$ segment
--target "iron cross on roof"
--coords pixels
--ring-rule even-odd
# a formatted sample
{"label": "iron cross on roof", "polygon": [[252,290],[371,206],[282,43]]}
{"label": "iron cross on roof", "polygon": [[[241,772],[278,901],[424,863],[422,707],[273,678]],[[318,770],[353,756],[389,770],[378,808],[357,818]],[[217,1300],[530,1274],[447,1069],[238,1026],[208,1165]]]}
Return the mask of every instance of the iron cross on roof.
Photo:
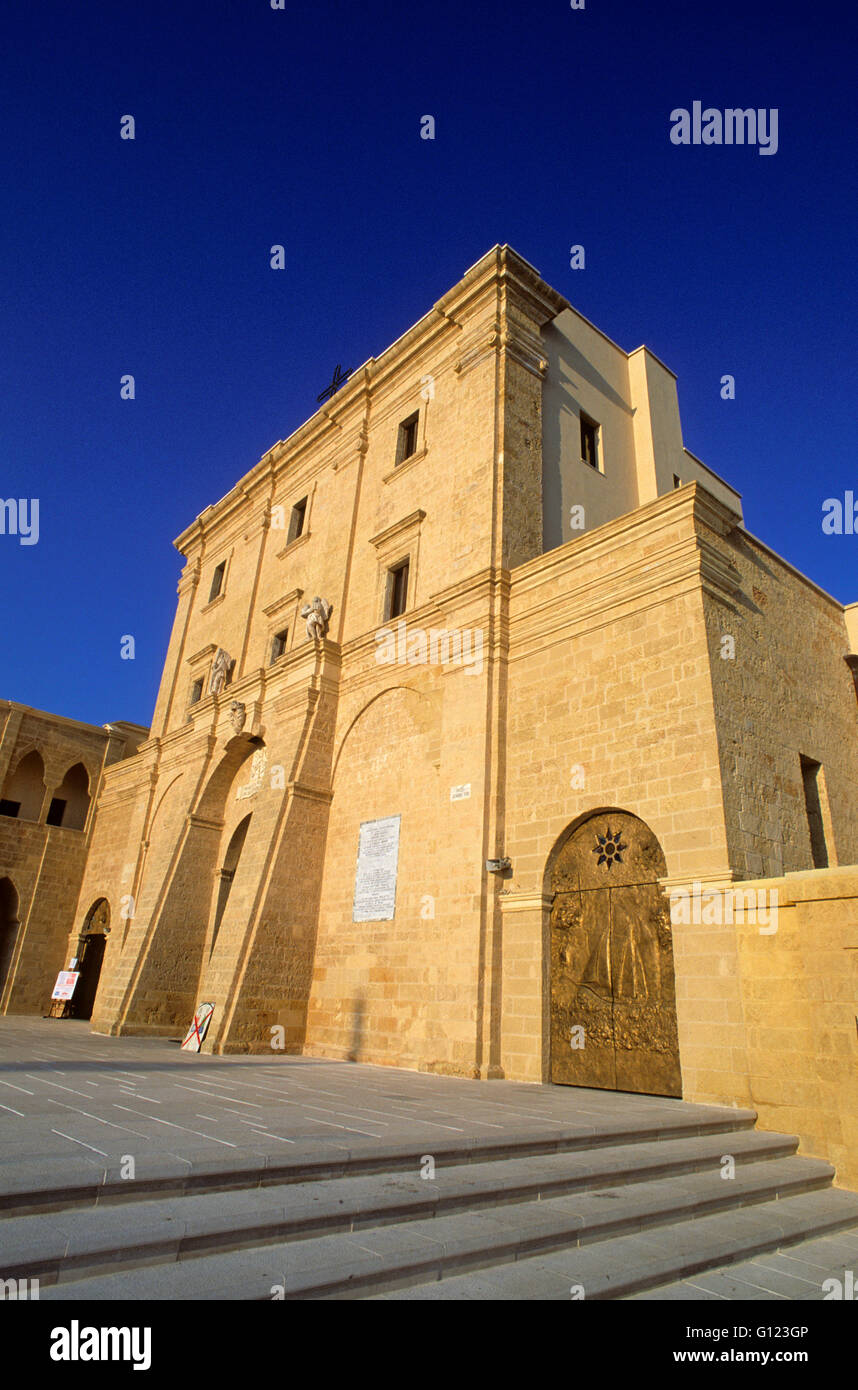
{"label": "iron cross on roof", "polygon": [[335,368],[331,384],[317,397],[317,401],[320,403],[333,396],[348,379],[351,374],[351,369],[343,372],[339,363]]}

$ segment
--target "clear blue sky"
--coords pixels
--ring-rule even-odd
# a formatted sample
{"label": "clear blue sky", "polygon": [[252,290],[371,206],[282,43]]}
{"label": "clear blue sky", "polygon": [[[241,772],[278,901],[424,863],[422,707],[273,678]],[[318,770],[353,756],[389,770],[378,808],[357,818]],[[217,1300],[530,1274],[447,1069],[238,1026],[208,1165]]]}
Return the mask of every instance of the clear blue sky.
{"label": "clear blue sky", "polygon": [[[645,342],[677,373],[685,444],[743,492],[748,528],[844,603],[858,599],[858,536],[822,535],[822,500],[858,488],[856,461],[856,13],[853,4],[591,0],[578,12],[565,0],[341,4],[224,0],[118,3],[6,0],[0,79],[3,167],[0,497],[40,498],[39,544],[0,535],[1,696],[91,722],[151,720],[182,564],[171,540],[311,413],[337,362],[352,368],[383,350],[495,243],[509,242],[584,314],[628,351]],[[779,109],[779,151],[768,157],[749,147],[672,145],[669,112],[697,100],[707,106]],[[569,246],[586,246],[587,270],[569,269]],[[270,270],[269,247],[285,245],[287,270]],[[135,374],[136,401],[120,400],[122,374]],[[420,116],[435,116],[436,140],[420,140]],[[723,374],[736,375],[736,400],[720,400]],[[136,140],[120,140],[122,115],[135,115]],[[135,636],[136,660],[120,660],[122,635]]]}

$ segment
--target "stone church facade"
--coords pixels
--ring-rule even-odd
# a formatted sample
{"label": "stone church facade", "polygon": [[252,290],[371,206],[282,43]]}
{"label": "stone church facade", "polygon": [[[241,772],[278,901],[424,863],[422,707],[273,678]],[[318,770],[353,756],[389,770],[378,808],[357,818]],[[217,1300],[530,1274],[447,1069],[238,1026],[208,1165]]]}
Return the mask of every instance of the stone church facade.
{"label": "stone church facade", "polygon": [[[106,902],[112,924],[91,1025],[97,1032],[181,1036],[201,1000],[215,1005],[205,1051],[303,1052],[473,1077],[548,1080],[747,1102],[759,1046],[749,972],[793,980],[795,957],[773,967],[802,913],[838,899],[825,931],[857,935],[858,781],[858,703],[850,660],[858,649],[858,607],[843,608],[744,529],[739,494],[683,447],[674,375],[644,346],[628,355],[578,313],[509,247],[495,247],[380,357],[369,360],[296,432],[273,448],[175,542],[186,560],[150,739],[105,772],[69,943],[96,902]],[[782,932],[769,935],[740,917],[717,928],[672,922],[669,897],[751,884],[781,886]],[[837,1063],[855,1070],[849,1035],[855,959],[838,936],[825,957],[837,980]]]}

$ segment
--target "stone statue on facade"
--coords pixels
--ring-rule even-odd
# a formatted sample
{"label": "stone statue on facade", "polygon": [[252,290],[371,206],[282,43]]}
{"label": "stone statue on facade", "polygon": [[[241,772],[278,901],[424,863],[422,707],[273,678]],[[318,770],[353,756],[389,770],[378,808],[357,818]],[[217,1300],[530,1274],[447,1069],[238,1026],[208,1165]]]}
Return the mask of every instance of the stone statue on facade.
{"label": "stone statue on facade", "polygon": [[227,683],[234,661],[224,649],[218,647],[212,666],[209,684],[209,692],[213,694],[220,694]]}
{"label": "stone statue on facade", "polygon": [[305,604],[301,610],[301,616],[307,620],[306,625],[307,635],[310,640],[322,640],[326,637],[330,618],[334,606],[316,595],[311,604]]}

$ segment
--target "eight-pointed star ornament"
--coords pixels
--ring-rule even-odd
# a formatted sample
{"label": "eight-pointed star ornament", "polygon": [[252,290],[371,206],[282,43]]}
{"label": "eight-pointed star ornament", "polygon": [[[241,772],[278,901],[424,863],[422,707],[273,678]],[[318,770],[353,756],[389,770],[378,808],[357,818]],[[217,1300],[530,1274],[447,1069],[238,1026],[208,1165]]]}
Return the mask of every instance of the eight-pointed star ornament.
{"label": "eight-pointed star ornament", "polygon": [[609,870],[614,862],[622,863],[622,853],[628,846],[621,842],[621,834],[613,834],[608,827],[605,836],[596,834],[598,843],[593,852],[598,855],[597,866],[606,863]]}

